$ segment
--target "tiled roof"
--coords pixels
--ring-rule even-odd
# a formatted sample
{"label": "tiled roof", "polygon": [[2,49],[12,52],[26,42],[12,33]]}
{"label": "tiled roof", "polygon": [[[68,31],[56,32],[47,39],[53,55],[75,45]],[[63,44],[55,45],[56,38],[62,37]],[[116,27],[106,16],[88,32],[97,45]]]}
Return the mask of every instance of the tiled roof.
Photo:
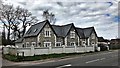
{"label": "tiled roof", "polygon": [[91,36],[92,31],[94,31],[94,27],[82,28],[80,28],[76,27],[76,29],[78,33],[81,38],[87,38]]}
{"label": "tiled roof", "polygon": [[57,36],[64,37],[66,36],[70,29],[72,25],[73,24],[68,24],[66,25],[60,26],[56,25],[52,25],[52,26],[54,30],[57,35]]}
{"label": "tiled roof", "polygon": [[[72,22],[71,24],[63,25],[62,26],[58,25],[50,25],[52,29],[55,33],[57,36],[64,37],[67,35],[72,26],[74,27],[74,25]],[[50,23],[49,22],[48,20],[41,22],[31,26],[30,28],[26,33],[24,37],[26,37],[37,36],[40,32],[46,23]],[[94,29],[94,27],[83,28],[79,28],[75,27],[75,29],[78,35],[82,38],[86,38],[90,37],[90,36],[92,32],[92,31],[96,31]]]}
{"label": "tiled roof", "polygon": [[24,36],[24,37],[37,36],[40,32],[47,21],[46,19],[46,21],[40,22],[36,24],[31,26]]}
{"label": "tiled roof", "polygon": [[94,27],[91,27],[87,28],[83,28],[85,38],[91,37],[90,36],[91,34],[94,29]]}
{"label": "tiled roof", "polygon": [[76,28],[76,29],[78,33],[81,38],[85,38],[83,29],[81,28]]}

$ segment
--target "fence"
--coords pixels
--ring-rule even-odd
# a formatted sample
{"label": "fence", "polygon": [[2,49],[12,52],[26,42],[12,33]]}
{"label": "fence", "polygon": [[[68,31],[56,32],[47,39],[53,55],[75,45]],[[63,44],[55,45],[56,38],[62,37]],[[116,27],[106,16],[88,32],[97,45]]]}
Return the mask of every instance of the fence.
{"label": "fence", "polygon": [[62,53],[76,53],[74,52],[79,53],[90,52],[90,51],[94,52],[95,51],[94,46],[84,47],[86,46],[82,47],[84,46],[80,47],[81,46],[77,47],[79,46],[67,47],[69,46],[65,47],[67,46],[57,47],[36,47],[32,46],[28,48],[19,48],[5,47],[3,49],[3,54],[8,54],[8,53],[21,56],[32,56],[37,55],[48,54],[59,53],[57,54]]}

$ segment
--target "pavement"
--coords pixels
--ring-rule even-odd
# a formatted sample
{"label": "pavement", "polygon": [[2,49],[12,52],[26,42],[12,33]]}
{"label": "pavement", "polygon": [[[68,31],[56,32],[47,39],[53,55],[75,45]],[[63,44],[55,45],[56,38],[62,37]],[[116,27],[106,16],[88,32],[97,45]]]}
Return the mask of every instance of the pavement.
{"label": "pavement", "polygon": [[7,60],[3,60],[2,65],[4,66],[1,68],[40,68],[42,66],[42,68],[43,68],[43,66],[45,67],[49,67],[51,68],[50,66],[52,66],[52,68],[61,68],[69,67],[78,66],[118,66],[118,57],[119,59],[118,54],[119,53],[118,50],[114,50],[112,51],[107,51],[101,52],[90,54],[86,54],[74,56],[69,56],[63,59],[59,58],[50,59],[44,60],[33,61],[25,62],[12,62]]}

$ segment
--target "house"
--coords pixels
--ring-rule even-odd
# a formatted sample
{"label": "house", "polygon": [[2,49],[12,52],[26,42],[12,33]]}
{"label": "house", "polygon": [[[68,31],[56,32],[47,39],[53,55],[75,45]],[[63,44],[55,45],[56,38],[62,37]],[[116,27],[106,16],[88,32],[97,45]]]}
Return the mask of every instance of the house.
{"label": "house", "polygon": [[108,39],[104,39],[103,37],[98,37],[98,46],[101,48],[99,49],[103,51],[104,50],[109,50],[109,46],[110,42]]}
{"label": "house", "polygon": [[102,37],[98,37],[98,45],[109,45],[110,44],[110,40],[106,39],[105,39]]}
{"label": "house", "polygon": [[118,39],[111,39],[110,42],[110,48],[113,49],[119,49],[120,47],[120,38],[116,38]]}
{"label": "house", "polygon": [[[30,28],[26,33],[23,40],[23,38],[22,38],[16,41],[16,45],[19,47],[31,47],[29,46],[34,45],[36,47],[46,47],[50,46],[55,47],[59,46],[58,47],[63,45],[68,46],[75,46],[75,45],[79,46],[83,46],[87,45],[88,46],[97,45],[97,41],[98,41],[96,32],[94,28],[94,27],[85,28],[81,28],[75,27],[73,23],[65,25],[52,25],[49,23],[50,22],[46,20],[46,21],[41,22],[31,26]],[[24,44],[20,46],[19,44],[21,43]]]}
{"label": "house", "polygon": [[35,55],[42,54],[59,53],[64,53],[81,52],[86,52],[98,50],[98,44],[97,46],[98,40],[97,34],[96,32],[94,28],[94,27],[83,28],[75,27],[73,23],[68,24],[64,25],[51,25],[48,20],[44,20],[46,21],[43,21],[31,26],[28,30],[24,36],[24,37],[21,38],[15,42],[15,46],[19,49],[15,52],[20,51],[18,52],[22,52],[22,50],[25,54],[27,56],[31,55],[31,56],[35,54]]}

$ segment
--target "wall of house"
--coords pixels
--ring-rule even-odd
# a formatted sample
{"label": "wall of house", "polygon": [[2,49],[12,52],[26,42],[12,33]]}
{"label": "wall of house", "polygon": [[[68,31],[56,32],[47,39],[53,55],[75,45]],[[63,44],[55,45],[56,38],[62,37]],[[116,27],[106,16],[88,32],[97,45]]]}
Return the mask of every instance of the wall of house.
{"label": "wall of house", "polygon": [[64,45],[64,38],[62,37],[56,37],[56,42],[61,42],[61,45]]}
{"label": "wall of house", "polygon": [[[51,46],[53,46],[54,48],[55,44],[55,36],[53,35],[55,35],[51,28],[50,27],[49,24],[46,24],[44,28],[43,28],[41,32],[38,36],[38,43],[40,47],[43,47],[44,46],[44,42],[51,42]],[[45,37],[44,30],[46,28],[50,28],[51,29],[51,37]]]}
{"label": "wall of house", "polygon": [[70,31],[74,31],[76,30],[72,27],[67,36],[66,35],[67,41],[67,46],[69,46],[71,42],[75,42],[75,43],[78,47],[78,36],[76,32],[75,33],[75,38],[71,38],[70,35]]}
{"label": "wall of house", "polygon": [[24,38],[23,43],[24,41],[24,45],[26,45],[26,42],[29,42],[29,45],[32,45],[32,42],[36,42],[37,44],[37,37],[27,37],[29,38]]}
{"label": "wall of house", "polygon": [[[91,45],[96,45],[98,41],[97,36],[96,38],[95,32],[92,32],[91,36],[89,38],[89,43],[90,47]],[[93,43],[94,43],[95,44],[93,44]]]}
{"label": "wall of house", "polygon": [[20,43],[15,43],[15,46],[19,48],[22,48],[23,47],[23,43],[22,42]]}

